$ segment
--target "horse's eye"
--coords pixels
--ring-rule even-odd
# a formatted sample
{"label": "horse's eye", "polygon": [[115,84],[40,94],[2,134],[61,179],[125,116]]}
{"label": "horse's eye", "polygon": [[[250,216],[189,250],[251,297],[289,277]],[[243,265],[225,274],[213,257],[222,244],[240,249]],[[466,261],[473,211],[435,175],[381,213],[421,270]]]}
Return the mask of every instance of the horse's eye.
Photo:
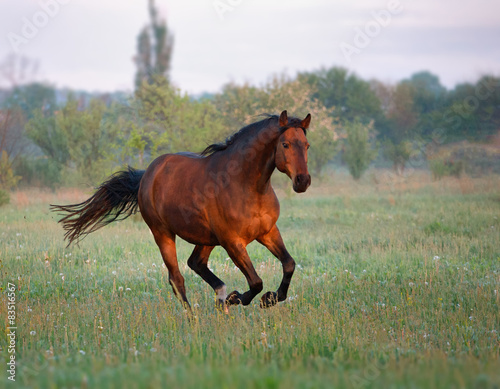
{"label": "horse's eye", "polygon": [[283,148],[288,149],[289,147],[288,143],[282,143]]}

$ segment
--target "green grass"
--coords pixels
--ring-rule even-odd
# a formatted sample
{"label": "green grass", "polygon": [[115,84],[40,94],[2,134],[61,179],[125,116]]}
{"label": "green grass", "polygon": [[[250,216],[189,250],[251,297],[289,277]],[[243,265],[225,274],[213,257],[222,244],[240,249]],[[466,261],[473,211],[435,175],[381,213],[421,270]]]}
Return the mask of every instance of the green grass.
{"label": "green grass", "polygon": [[[289,300],[270,310],[260,310],[257,297],[249,307],[231,307],[229,316],[215,311],[213,291],[185,265],[192,246],[178,241],[178,257],[196,317],[191,323],[173,295],[161,257],[145,224],[137,219],[113,224],[89,236],[79,247],[64,248],[63,232],[43,200],[3,206],[0,211],[1,318],[6,318],[6,282],[17,284],[17,388],[154,388],[163,387],[186,388],[452,388],[491,388],[500,386],[499,332],[500,242],[500,205],[498,192],[462,194],[427,188],[393,194],[362,189],[339,195],[313,194],[282,199],[279,225],[287,245],[298,265],[290,290]],[[281,265],[262,247],[253,243],[248,250],[267,290],[275,290],[281,280]],[[230,289],[248,290],[244,279],[222,249],[215,249],[209,264]],[[10,387],[6,371],[2,368],[0,387]],[[1,336],[1,356],[7,361],[6,337]]]}

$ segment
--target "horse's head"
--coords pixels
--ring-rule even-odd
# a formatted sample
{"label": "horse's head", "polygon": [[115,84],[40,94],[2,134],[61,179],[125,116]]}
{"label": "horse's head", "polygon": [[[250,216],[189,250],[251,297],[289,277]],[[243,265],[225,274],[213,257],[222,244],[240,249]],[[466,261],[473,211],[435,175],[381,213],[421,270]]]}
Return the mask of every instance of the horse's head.
{"label": "horse's head", "polygon": [[282,131],[277,146],[275,156],[275,164],[279,171],[288,175],[291,179],[293,183],[293,188],[295,192],[300,193],[305,192],[311,183],[311,177],[308,172],[307,163],[307,154],[309,146],[306,136],[306,131],[310,124],[311,116],[309,113],[302,121],[296,119],[288,120],[286,109],[281,114],[279,118],[279,126]]}

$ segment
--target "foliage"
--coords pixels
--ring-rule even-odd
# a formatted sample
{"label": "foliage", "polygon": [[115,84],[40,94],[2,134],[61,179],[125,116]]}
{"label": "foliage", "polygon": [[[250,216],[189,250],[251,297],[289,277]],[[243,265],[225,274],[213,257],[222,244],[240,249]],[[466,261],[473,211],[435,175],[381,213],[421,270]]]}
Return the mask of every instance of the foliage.
{"label": "foliage", "polygon": [[347,164],[349,171],[354,179],[358,180],[367,169],[376,156],[376,151],[372,146],[370,139],[370,133],[373,127],[372,124],[367,126],[362,124],[360,121],[355,121],[344,126],[347,135],[344,141],[344,146],[342,158]]}
{"label": "foliage", "polygon": [[[23,176],[22,184],[37,183],[46,186],[96,184],[118,167],[126,163],[143,169],[158,155],[169,152],[186,151],[200,152],[207,144],[219,141],[265,113],[276,114],[286,108],[291,115],[303,117],[308,113],[313,114],[308,136],[311,146],[309,153],[309,168],[313,175],[320,176],[325,165],[334,159],[339,139],[348,136],[346,130],[359,124],[372,126],[377,138],[370,141],[381,145],[382,156],[391,162],[396,172],[403,172],[411,157],[444,175],[458,167],[453,161],[462,160],[464,171],[471,176],[496,170],[495,153],[480,154],[482,149],[462,151],[447,162],[428,159],[428,147],[444,147],[465,139],[474,142],[494,141],[500,127],[500,78],[486,75],[475,83],[464,83],[449,91],[441,85],[439,78],[428,72],[419,72],[392,86],[376,80],[365,81],[343,68],[335,67],[300,73],[295,77],[275,76],[263,85],[229,83],[219,93],[195,99],[181,92],[169,84],[168,73],[172,44],[170,33],[159,17],[154,2],[149,1],[150,23],[141,33],[138,58],[138,82],[135,93],[127,102],[122,94],[104,95],[97,99],[91,99],[89,94],[80,94],[78,99],[71,95],[58,107],[56,103],[56,91],[49,85],[34,83],[14,88],[0,95],[0,152],[5,150],[17,175]],[[347,159],[354,165],[358,175],[365,163],[348,153]],[[66,91],[57,91],[58,98],[67,95]]]}
{"label": "foliage", "polygon": [[15,175],[9,156],[5,150],[0,152],[0,188],[7,189],[11,189],[16,187],[18,182],[22,177]]}
{"label": "foliage", "polygon": [[17,156],[22,154],[29,148],[25,136],[25,126],[26,120],[23,111],[18,107],[13,107],[1,110],[0,111],[0,153],[4,151],[8,154],[10,159],[14,161],[17,157]]}
{"label": "foliage", "polygon": [[500,152],[497,147],[486,145],[472,144],[465,141],[443,147],[429,156],[429,167],[435,179],[440,179],[446,176],[453,176],[458,177],[463,173],[473,177],[478,177],[491,174],[500,174]]}
{"label": "foliage", "polygon": [[10,196],[8,192],[6,190],[0,189],[0,207],[4,206],[5,205],[9,204],[10,200]]}
{"label": "foliage", "polygon": [[215,142],[226,133],[222,118],[214,105],[208,100],[195,101],[171,86],[165,79],[156,78],[154,83],[150,84],[145,81],[136,92],[127,122],[119,135],[118,143],[123,145],[123,156],[138,155],[138,162],[140,167],[148,163],[159,155],[169,152],[187,151],[200,152],[210,143]]}
{"label": "foliage", "polygon": [[396,143],[391,140],[386,140],[383,144],[383,148],[384,156],[393,163],[393,168],[396,172],[401,173],[404,171],[406,164],[409,160],[412,155],[413,151],[412,144],[408,141],[401,141],[398,143]]}
{"label": "foliage", "polygon": [[46,117],[41,111],[37,111],[26,127],[29,137],[57,164],[62,168],[75,169],[81,178],[87,181],[96,183],[110,172],[106,168],[108,158],[108,144],[113,141],[117,129],[115,123],[105,122],[104,117],[106,108],[103,102],[95,99],[91,101],[88,110],[79,110],[77,101],[70,98],[62,109],[53,116]]}
{"label": "foliage", "polygon": [[62,185],[62,165],[52,158],[44,157],[21,157],[16,162],[15,167],[15,173],[22,177],[20,181],[20,185],[25,186],[45,187],[53,189],[53,190]]}
{"label": "foliage", "polygon": [[214,100],[216,107],[223,112],[226,124],[232,133],[236,131],[238,127],[234,128],[235,124],[239,126],[257,120],[256,114],[269,113],[278,114],[286,108],[291,116],[304,117],[310,112],[313,118],[308,133],[308,139],[311,146],[308,156],[310,170],[318,177],[323,167],[335,156],[337,139],[338,138],[336,121],[330,115],[330,111],[316,99],[310,99],[314,88],[307,83],[298,79],[290,79],[283,75],[274,77],[261,88],[246,84],[239,86],[232,84],[227,85],[221,94],[216,96]]}
{"label": "foliage", "polygon": [[331,116],[337,120],[343,125],[359,119],[362,123],[366,124],[380,119],[382,114],[380,102],[376,95],[371,89],[369,83],[361,79],[344,68],[337,67],[333,67],[328,69],[323,69],[313,72],[298,73],[298,79],[307,83],[312,87],[310,97],[319,101],[329,110]]}
{"label": "foliage", "polygon": [[4,103],[4,106],[13,109],[20,108],[28,120],[31,119],[36,111],[40,110],[45,113],[53,113],[56,107],[56,98],[55,89],[48,85],[40,83],[31,83],[31,84],[15,87]]}

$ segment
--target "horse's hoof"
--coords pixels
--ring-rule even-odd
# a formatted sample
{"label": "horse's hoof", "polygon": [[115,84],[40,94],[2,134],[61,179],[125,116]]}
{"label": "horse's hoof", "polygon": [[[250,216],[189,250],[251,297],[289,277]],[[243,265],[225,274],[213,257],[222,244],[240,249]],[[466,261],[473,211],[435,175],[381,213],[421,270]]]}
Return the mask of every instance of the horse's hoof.
{"label": "horse's hoof", "polygon": [[228,314],[229,314],[229,312],[228,303],[224,300],[219,299],[217,300],[216,309],[223,313]]}
{"label": "horse's hoof", "polygon": [[226,300],[226,304],[229,305],[237,305],[241,304],[241,300],[242,294],[237,291],[233,291],[227,296]]}
{"label": "horse's hoof", "polygon": [[260,305],[261,308],[268,308],[273,306],[277,304],[278,300],[278,296],[276,292],[267,291],[261,298]]}

